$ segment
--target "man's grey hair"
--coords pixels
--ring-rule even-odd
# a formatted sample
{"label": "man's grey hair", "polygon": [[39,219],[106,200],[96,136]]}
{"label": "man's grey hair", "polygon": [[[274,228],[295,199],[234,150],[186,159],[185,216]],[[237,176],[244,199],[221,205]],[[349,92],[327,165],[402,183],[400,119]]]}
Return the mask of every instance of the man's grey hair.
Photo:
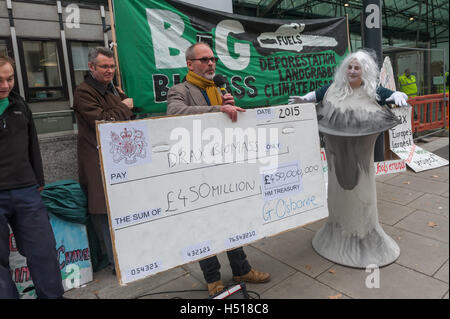
{"label": "man's grey hair", "polygon": [[96,58],[97,58],[99,54],[101,54],[109,58],[115,57],[113,51],[108,48],[102,47],[95,47],[90,50],[88,56],[88,62],[96,64]]}
{"label": "man's grey hair", "polygon": [[199,42],[195,43],[189,47],[188,48],[185,53],[185,56],[186,60],[194,59],[195,57],[195,51],[194,51],[196,46],[201,45],[205,45],[211,49],[212,50],[209,44],[204,42]]}

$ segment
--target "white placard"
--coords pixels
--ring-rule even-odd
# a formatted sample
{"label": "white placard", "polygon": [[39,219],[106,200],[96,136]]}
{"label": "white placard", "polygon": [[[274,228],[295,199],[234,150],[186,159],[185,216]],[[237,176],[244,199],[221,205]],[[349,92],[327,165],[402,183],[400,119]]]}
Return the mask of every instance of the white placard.
{"label": "white placard", "polygon": [[411,116],[412,108],[409,106],[405,107],[401,107],[393,108],[391,111],[401,120],[401,124],[398,125],[389,130],[390,149],[394,151],[397,148],[409,147],[414,145],[413,138],[411,122]]}
{"label": "white placard", "polygon": [[[97,123],[97,132],[99,139],[109,217],[111,221],[114,252],[117,260],[116,266],[119,282],[123,284],[193,261],[310,223],[328,216],[316,115],[314,104],[271,106],[273,117],[258,117],[256,108],[239,114],[238,122],[231,122],[226,114],[214,113],[113,123]],[[111,164],[111,132],[123,132],[124,128],[128,131],[141,130],[148,146],[147,154],[151,154],[151,160],[145,159],[133,164],[122,163],[121,169],[127,172],[127,179],[119,182],[109,177],[112,173]],[[263,194],[262,173],[278,179],[276,187],[283,188],[282,173],[294,185],[299,185],[295,192],[280,191],[273,199],[266,199]],[[300,172],[302,176],[294,181],[292,175]]]}
{"label": "white placard", "polygon": [[447,165],[449,164],[449,161],[416,145],[411,146],[413,147],[397,148],[392,151],[401,158],[404,159],[406,164],[412,169],[416,172],[420,172],[426,170],[432,169]]}
{"label": "white placard", "polygon": [[390,144],[391,151],[404,160],[407,165],[416,172],[418,172],[443,166],[448,165],[449,161],[434,154],[414,144],[411,126],[411,117],[412,107],[400,107],[392,109],[393,113],[401,120],[401,124],[389,130]]}
{"label": "white placard", "polygon": [[398,173],[406,171],[406,163],[404,159],[400,159],[402,160],[396,160],[379,162],[375,162],[374,165],[375,171],[375,175],[377,176],[395,173]]}

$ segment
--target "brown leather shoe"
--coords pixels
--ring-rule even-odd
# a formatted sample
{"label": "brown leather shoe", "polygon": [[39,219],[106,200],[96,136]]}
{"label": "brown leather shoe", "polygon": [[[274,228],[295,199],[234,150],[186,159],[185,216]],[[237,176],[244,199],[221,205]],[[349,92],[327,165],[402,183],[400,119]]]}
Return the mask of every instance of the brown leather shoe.
{"label": "brown leather shoe", "polygon": [[208,283],[208,290],[209,296],[213,296],[220,292],[224,290],[225,287],[224,286],[221,280],[211,283]]}
{"label": "brown leather shoe", "polygon": [[260,283],[268,282],[270,279],[270,274],[265,272],[259,272],[252,268],[247,274],[240,276],[233,276],[233,280],[237,282]]}

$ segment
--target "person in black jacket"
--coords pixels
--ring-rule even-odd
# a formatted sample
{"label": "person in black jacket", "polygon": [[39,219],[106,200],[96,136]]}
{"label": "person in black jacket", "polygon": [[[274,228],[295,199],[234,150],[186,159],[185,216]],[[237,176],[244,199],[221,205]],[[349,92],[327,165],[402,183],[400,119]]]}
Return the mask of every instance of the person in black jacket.
{"label": "person in black jacket", "polygon": [[0,56],[0,299],[9,298],[20,298],[12,278],[9,266],[9,224],[13,231],[19,252],[27,258],[27,262],[34,284],[38,298],[61,298],[64,292],[56,249],[56,243],[47,212],[39,193],[44,187],[44,178],[42,162],[36,130],[29,107],[21,97],[12,91],[14,84],[14,61],[8,57]]}

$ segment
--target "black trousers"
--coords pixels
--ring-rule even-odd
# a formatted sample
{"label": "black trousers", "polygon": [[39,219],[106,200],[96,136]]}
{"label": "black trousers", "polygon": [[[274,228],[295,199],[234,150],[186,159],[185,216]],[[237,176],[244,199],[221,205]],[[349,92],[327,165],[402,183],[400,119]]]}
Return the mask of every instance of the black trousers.
{"label": "black trousers", "polygon": [[10,299],[19,297],[18,293],[10,272],[9,261],[9,233],[8,222],[12,229],[15,237],[17,247],[20,253],[27,258],[27,262],[36,291],[37,298],[58,298],[62,296],[64,291],[60,269],[57,258],[56,244],[52,228],[50,224],[48,214],[36,186],[9,190],[0,190],[0,299],[6,298]]}
{"label": "black trousers", "polygon": [[[247,274],[251,269],[251,267],[246,258],[246,256],[242,247],[240,247],[226,252],[229,260],[233,275],[234,276],[239,276]],[[216,255],[203,260],[199,261],[205,279],[207,283],[211,283],[220,280],[220,268],[221,266]]]}

